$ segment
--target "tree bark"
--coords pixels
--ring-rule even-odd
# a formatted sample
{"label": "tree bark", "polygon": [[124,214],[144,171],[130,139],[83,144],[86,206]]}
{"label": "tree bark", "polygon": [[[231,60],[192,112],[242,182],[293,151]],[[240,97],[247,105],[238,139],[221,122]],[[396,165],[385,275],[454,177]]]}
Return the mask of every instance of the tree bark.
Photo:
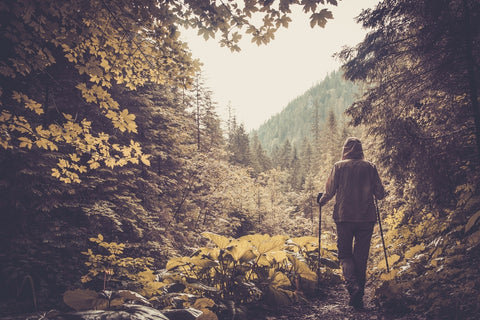
{"label": "tree bark", "polygon": [[480,112],[478,100],[478,91],[475,68],[475,64],[473,52],[473,36],[471,31],[472,29],[470,13],[468,4],[468,0],[463,0],[464,11],[465,17],[465,38],[466,42],[465,51],[466,56],[468,77],[470,102],[474,119],[475,127],[475,131],[477,150],[477,155],[480,160]]}

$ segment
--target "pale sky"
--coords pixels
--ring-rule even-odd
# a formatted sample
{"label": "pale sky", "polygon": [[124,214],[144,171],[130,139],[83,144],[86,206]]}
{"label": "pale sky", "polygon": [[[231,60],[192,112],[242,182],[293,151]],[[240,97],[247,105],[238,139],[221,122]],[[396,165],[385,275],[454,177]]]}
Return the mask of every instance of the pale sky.
{"label": "pale sky", "polygon": [[213,91],[213,98],[218,104],[218,112],[223,119],[227,118],[227,106],[231,104],[238,121],[244,124],[247,132],[257,128],[272,116],[280,112],[291,101],[325,78],[327,74],[339,68],[341,63],[331,56],[345,45],[355,45],[363,40],[366,32],[361,26],[355,23],[354,18],[365,8],[373,7],[380,0],[340,0],[337,7],[329,6],[335,18],[328,21],[325,28],[316,27],[312,29],[307,15],[297,8],[291,17],[292,21],[287,29],[281,29],[277,32],[273,41],[266,45],[258,46],[250,42],[249,35],[244,35],[241,44],[241,52],[232,53],[228,48],[220,47],[216,39],[205,40],[194,31],[188,30],[183,32],[183,38],[189,45],[194,57],[199,59],[204,64],[202,68],[207,87]]}

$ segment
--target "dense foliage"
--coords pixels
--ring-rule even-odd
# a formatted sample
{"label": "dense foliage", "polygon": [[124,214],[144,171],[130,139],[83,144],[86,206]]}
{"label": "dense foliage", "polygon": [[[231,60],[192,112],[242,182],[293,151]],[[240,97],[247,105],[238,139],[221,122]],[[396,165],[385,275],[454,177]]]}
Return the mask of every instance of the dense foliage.
{"label": "dense foliage", "polygon": [[[371,276],[375,281],[378,303],[387,310],[402,313],[414,311],[436,318],[455,316],[473,319],[478,312],[480,221],[480,151],[478,103],[479,59],[478,0],[387,0],[359,16],[359,21],[372,30],[362,43],[339,54],[345,60],[344,71],[335,72],[292,102],[251,136],[233,117],[223,131],[210,90],[203,83],[199,65],[179,37],[178,26],[197,28],[205,39],[220,33],[219,43],[236,51],[242,34],[249,34],[254,43],[264,44],[273,39],[276,29],[288,26],[290,6],[299,5],[310,15],[311,25],[323,25],[332,15],[322,4],[336,4],[336,0],[282,1],[114,1],[80,0],[65,2],[18,0],[0,2],[0,201],[1,223],[0,315],[55,308],[62,310],[109,309],[131,301],[144,306],[132,311],[154,313],[163,308],[190,307],[203,311],[206,319],[214,319],[225,311],[241,310],[243,305],[284,304],[300,300],[318,278],[312,271],[318,268],[318,213],[314,195],[321,191],[332,164],[339,159],[343,140],[353,134],[363,138],[367,160],[376,161],[390,196],[381,203],[391,273],[387,273],[379,236],[374,237]],[[322,283],[337,277],[330,267],[335,265],[333,223],[329,214],[322,215]],[[356,127],[349,126],[344,110],[352,103],[346,112]]]}

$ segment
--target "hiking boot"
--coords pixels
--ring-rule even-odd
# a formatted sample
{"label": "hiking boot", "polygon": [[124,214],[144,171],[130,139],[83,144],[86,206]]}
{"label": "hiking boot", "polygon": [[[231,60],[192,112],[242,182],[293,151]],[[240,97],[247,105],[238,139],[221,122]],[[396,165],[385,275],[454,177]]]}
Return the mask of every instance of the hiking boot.
{"label": "hiking boot", "polygon": [[353,291],[350,295],[349,305],[353,307],[356,310],[364,310],[363,295],[360,289],[357,290]]}
{"label": "hiking boot", "polygon": [[352,303],[353,308],[357,311],[360,311],[365,310],[364,303],[363,304],[363,299],[361,298],[357,300],[354,300]]}

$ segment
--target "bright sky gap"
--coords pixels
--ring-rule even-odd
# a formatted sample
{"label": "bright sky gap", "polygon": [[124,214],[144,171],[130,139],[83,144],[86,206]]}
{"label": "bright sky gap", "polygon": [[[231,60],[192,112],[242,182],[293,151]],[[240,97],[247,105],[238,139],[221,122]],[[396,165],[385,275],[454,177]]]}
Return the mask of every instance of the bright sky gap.
{"label": "bright sky gap", "polygon": [[216,39],[205,40],[192,29],[182,32],[183,38],[189,45],[194,57],[199,59],[204,65],[202,69],[206,84],[214,93],[213,98],[218,104],[218,111],[223,120],[228,117],[228,104],[233,108],[239,122],[244,123],[247,132],[258,127],[272,116],[278,113],[292,100],[323,79],[329,73],[339,68],[341,63],[331,56],[346,45],[351,46],[361,42],[367,32],[353,19],[360,14],[362,8],[372,8],[379,0],[341,0],[337,7],[329,6],[335,18],[328,21],[325,28],[316,27],[312,29],[309,24],[308,16],[295,6],[291,16],[292,21],[287,29],[280,29],[272,42],[265,46],[258,46],[250,42],[248,35],[244,36],[241,43],[242,52],[233,54],[228,48],[220,47]]}

